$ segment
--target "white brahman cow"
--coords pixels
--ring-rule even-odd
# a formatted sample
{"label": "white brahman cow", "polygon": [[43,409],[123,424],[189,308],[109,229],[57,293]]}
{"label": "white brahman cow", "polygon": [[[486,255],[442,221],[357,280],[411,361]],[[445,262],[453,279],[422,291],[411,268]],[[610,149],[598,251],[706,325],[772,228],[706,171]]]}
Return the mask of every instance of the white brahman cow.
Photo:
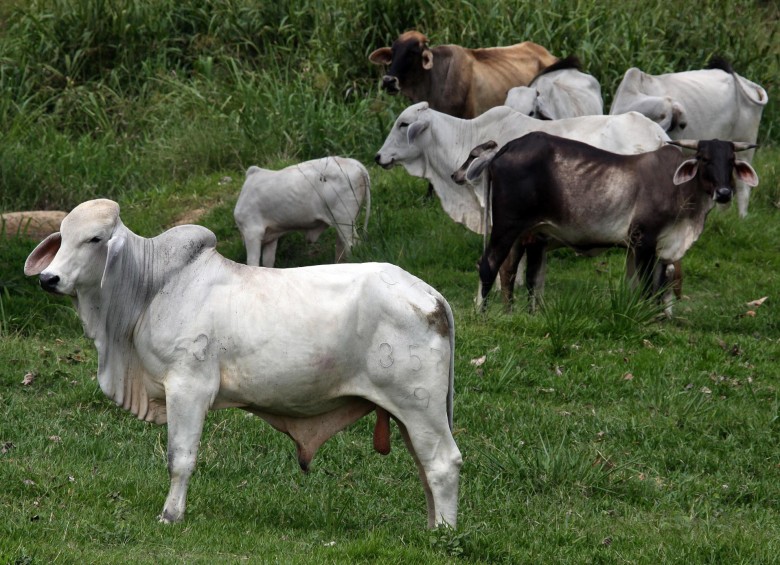
{"label": "white brahman cow", "polygon": [[582,116],[603,114],[603,103],[600,84],[596,78],[581,71],[580,61],[574,56],[570,56],[557,62],[546,68],[527,86],[518,86],[509,90],[504,104],[523,114],[539,119],[548,120],[555,120]]}
{"label": "white brahman cow", "polygon": [[252,166],[247,170],[246,177],[234,211],[234,217],[241,233],[247,250],[247,265],[259,266],[261,259],[264,267],[274,267],[278,238],[291,231],[306,231],[306,240],[313,244],[329,226],[334,226],[337,232],[336,263],[348,255],[357,237],[355,222],[365,198],[366,204],[364,230],[367,226],[370,212],[370,180],[366,168],[357,160],[339,157],[327,157],[300,163],[275,171]]}
{"label": "white brahman cow", "polygon": [[[609,113],[615,115],[630,111],[637,111],[661,125],[672,139],[722,139],[754,144],[757,138],[762,112],[768,100],[767,92],[759,85],[738,75],[725,60],[716,57],[710,60],[708,69],[658,75],[650,75],[637,68],[628,69],[616,92]],[[738,180],[736,187],[736,196],[739,216],[746,217],[748,210],[750,186]],[[751,163],[754,153],[752,149],[745,153],[744,160]]]}
{"label": "white brahman cow", "polygon": [[534,119],[505,106],[494,107],[472,120],[459,119],[431,109],[425,101],[406,108],[399,116],[374,160],[385,169],[400,164],[411,175],[425,178],[431,182],[445,212],[455,221],[480,234],[485,232],[484,212],[485,208],[484,186],[456,185],[451,176],[468,157],[471,149],[491,139],[500,147],[509,141],[533,131],[540,131],[584,142],[609,151],[622,154],[634,154],[654,150],[670,139],[657,124],[637,113],[614,116],[597,115],[551,121]]}
{"label": "white brahman cow", "polygon": [[234,406],[258,415],[296,441],[299,464],[305,471],[316,450],[332,435],[376,409],[379,422],[373,444],[380,453],[389,449],[387,413],[393,416],[417,465],[427,499],[429,527],[445,522],[455,527],[461,455],[452,437],[454,323],[450,307],[441,294],[421,280],[393,265],[376,263],[333,265],[279,270],[245,266],[226,259],[215,250],[216,237],[202,226],[179,226],[149,240],[133,233],[120,221],[118,204],[109,200],[91,200],[76,207],[62,222],[61,230],[42,241],[26,259],[25,275],[38,275],[45,291],[72,296],[88,337],[94,339],[98,352],[98,383],[107,396],[142,420],[168,424],[168,463],[171,487],[159,520],[172,523],[184,517],[188,482],[193,471],[206,412]]}

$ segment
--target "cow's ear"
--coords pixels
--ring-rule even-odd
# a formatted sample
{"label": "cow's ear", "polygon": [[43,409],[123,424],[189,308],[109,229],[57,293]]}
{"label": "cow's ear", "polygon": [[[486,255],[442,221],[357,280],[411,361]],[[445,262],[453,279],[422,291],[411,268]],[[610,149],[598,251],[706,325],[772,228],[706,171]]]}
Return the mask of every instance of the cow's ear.
{"label": "cow's ear", "polygon": [[555,120],[548,108],[544,98],[537,92],[537,95],[535,103],[535,118],[542,120]]}
{"label": "cow's ear", "polygon": [[423,69],[428,70],[432,69],[433,65],[433,52],[427,48],[422,51],[422,65]]}
{"label": "cow's ear", "polygon": [[737,178],[749,186],[754,187],[758,185],[759,181],[758,177],[755,171],[748,162],[740,160],[735,160],[735,171]]}
{"label": "cow's ear", "polygon": [[39,274],[49,266],[60,248],[61,242],[61,237],[60,232],[54,232],[38,244],[25,261],[24,270],[25,275],[30,276]]}
{"label": "cow's ear", "polygon": [[392,61],[392,53],[391,48],[387,47],[382,47],[372,52],[369,56],[369,61],[374,64],[379,65],[390,65]]}
{"label": "cow's ear", "polygon": [[429,122],[426,120],[419,120],[414,122],[408,127],[407,134],[408,143],[410,144],[414,143],[415,139],[429,126]]}
{"label": "cow's ear", "polygon": [[105,283],[115,269],[122,251],[126,242],[126,235],[121,234],[110,237],[107,247],[107,256],[101,283],[101,288]]}
{"label": "cow's ear", "polygon": [[469,166],[466,173],[466,180],[471,183],[474,183],[482,174],[485,168],[489,165],[495,153],[488,153],[476,158]]}
{"label": "cow's ear", "polygon": [[697,173],[698,165],[698,161],[694,158],[685,161],[679,166],[674,175],[673,181],[675,185],[680,185],[693,179]]}

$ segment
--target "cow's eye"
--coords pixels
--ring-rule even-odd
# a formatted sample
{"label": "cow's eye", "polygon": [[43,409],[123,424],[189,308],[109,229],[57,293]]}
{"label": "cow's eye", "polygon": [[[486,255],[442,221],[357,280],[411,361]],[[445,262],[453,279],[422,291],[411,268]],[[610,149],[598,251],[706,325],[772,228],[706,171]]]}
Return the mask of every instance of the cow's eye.
{"label": "cow's eye", "polygon": [[98,243],[102,240],[100,237],[96,236],[89,240],[89,243]]}
{"label": "cow's eye", "polygon": [[400,123],[398,126],[399,129],[407,128],[409,125],[410,124],[403,122],[405,123]]}

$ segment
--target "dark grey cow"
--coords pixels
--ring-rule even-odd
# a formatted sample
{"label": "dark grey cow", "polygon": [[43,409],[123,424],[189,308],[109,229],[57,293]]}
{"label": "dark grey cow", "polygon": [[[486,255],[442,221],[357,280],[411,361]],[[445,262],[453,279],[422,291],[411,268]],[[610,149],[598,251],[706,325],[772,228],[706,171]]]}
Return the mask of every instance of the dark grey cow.
{"label": "dark grey cow", "polygon": [[[493,225],[489,241],[479,263],[480,287],[477,303],[482,306],[501,266],[513,247],[515,261],[527,255],[526,283],[533,307],[543,290],[547,247],[550,240],[585,254],[592,254],[611,247],[629,248],[629,273],[636,273],[648,294],[661,290],[673,270],[669,265],[680,260],[702,232],[706,216],[716,203],[728,203],[732,199],[735,178],[751,186],[758,185],[758,176],[747,162],[736,159],[735,152],[755,148],[753,144],[715,140],[670,142],[696,151],[695,157],[689,159],[676,147],[666,146],[651,152],[635,155],[618,155],[575,141],[539,132],[533,132],[508,143],[499,150],[488,148],[483,155],[470,158],[465,177],[472,182],[487,168],[490,181]],[[516,270],[516,264],[505,267]]]}

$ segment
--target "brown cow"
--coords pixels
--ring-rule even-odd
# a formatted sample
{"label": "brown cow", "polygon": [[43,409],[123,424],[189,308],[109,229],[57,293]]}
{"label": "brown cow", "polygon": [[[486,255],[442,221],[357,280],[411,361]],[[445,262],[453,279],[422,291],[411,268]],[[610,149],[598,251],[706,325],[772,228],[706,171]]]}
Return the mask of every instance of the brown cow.
{"label": "brown cow", "polygon": [[368,57],[371,63],[390,66],[382,81],[382,87],[390,94],[401,93],[413,102],[427,101],[432,109],[463,119],[472,119],[492,107],[503,105],[509,88],[528,85],[539,72],[559,60],[543,47],[528,41],[505,47],[470,49],[454,45],[428,46],[428,37],[416,31],[407,31],[399,36],[390,47],[383,47],[376,50]]}

